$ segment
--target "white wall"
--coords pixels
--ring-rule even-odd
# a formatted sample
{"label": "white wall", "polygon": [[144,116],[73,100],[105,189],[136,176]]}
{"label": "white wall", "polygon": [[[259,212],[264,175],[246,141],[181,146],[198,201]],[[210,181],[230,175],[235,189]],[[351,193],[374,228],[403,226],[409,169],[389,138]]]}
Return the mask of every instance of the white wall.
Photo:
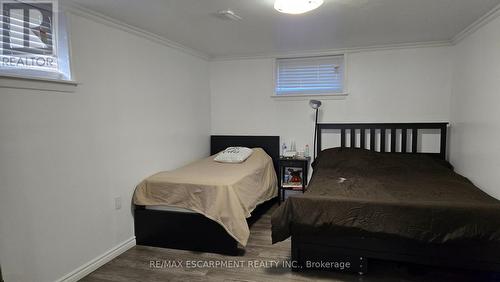
{"label": "white wall", "polygon": [[[204,60],[79,16],[71,16],[73,62],[76,77],[81,83],[73,94],[28,90],[0,89],[0,261],[6,281],[52,281],[83,265],[108,250],[133,237],[133,225],[130,203],[134,187],[144,177],[160,170],[171,169],[208,153],[210,126],[212,134],[267,134],[280,135],[284,141],[295,140],[300,150],[304,144],[312,144],[313,114],[307,99],[285,100],[273,98],[273,59],[218,61],[208,63]],[[348,95],[345,99],[323,100],[320,122],[380,122],[453,121],[451,140],[451,160],[457,169],[490,194],[500,196],[498,171],[500,167],[500,119],[498,94],[500,71],[500,20],[496,19],[453,48],[447,47],[404,49],[353,53],[348,56]],[[114,197],[122,197],[123,209],[116,211],[114,207]]]}
{"label": "white wall", "polygon": [[[0,260],[5,281],[54,281],[133,236],[133,220],[130,205],[133,189],[143,178],[161,170],[172,169],[209,153],[209,107],[208,62],[182,52],[114,28],[77,16],[70,16],[74,73],[80,84],[74,93],[62,93],[28,90],[0,89]],[[114,210],[114,197],[122,197],[122,210]]]}
{"label": "white wall", "polygon": [[[335,100],[325,100],[321,110],[320,122],[406,122],[429,121],[448,121],[450,117],[449,108],[451,89],[451,59],[449,47],[422,48],[376,51],[349,54],[347,70],[349,94],[345,99]],[[314,114],[308,103],[308,99],[292,100],[283,100],[273,97],[273,59],[268,59],[217,61],[210,63],[211,104],[212,110],[211,128],[213,134],[271,134],[280,135],[284,141],[288,142],[292,139],[296,141],[298,149],[302,149],[304,145],[313,143]],[[431,137],[430,144],[422,150],[437,151],[437,138]]]}
{"label": "white wall", "polygon": [[500,18],[498,17],[475,32],[457,45],[453,47],[453,85],[451,105],[451,116],[453,123],[453,128],[451,136],[451,160],[457,171],[469,178],[478,186],[491,195],[500,198],[500,78]]}

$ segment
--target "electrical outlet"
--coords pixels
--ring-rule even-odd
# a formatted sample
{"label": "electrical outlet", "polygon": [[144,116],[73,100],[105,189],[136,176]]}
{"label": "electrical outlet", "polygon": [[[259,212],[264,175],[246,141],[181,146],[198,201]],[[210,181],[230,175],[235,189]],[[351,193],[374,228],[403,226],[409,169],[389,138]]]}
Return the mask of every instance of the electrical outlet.
{"label": "electrical outlet", "polygon": [[115,200],[115,210],[120,210],[122,208],[122,204],[121,197],[116,197]]}

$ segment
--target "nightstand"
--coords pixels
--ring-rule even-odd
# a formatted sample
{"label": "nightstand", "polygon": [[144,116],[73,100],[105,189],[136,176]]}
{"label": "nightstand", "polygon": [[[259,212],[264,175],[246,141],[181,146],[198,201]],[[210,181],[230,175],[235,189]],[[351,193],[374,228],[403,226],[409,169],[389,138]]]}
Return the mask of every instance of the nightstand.
{"label": "nightstand", "polygon": [[[278,164],[279,168],[280,177],[278,185],[279,191],[279,203],[285,200],[285,194],[286,190],[300,191],[305,192],[308,180],[308,170],[311,157],[298,157],[290,158],[280,157]],[[300,182],[293,182],[291,181],[293,177],[291,174],[297,175],[300,170]],[[294,170],[293,174],[288,170]]]}

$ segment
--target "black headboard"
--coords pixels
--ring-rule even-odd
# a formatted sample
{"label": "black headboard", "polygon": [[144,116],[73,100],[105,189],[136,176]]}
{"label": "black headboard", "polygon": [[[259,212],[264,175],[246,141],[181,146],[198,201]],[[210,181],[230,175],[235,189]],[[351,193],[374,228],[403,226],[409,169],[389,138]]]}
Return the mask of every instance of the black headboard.
{"label": "black headboard", "polygon": [[233,146],[237,146],[253,148],[258,147],[262,148],[273,160],[276,171],[280,153],[280,144],[279,136],[253,136],[219,135],[211,135],[211,143],[210,154],[212,155],[217,153],[229,147]]}
{"label": "black headboard", "polygon": [[[440,149],[439,153],[432,154],[446,160],[447,132],[448,122],[442,122],[440,123],[337,123],[333,124],[321,123],[317,125],[317,152],[320,152],[322,147],[322,132],[325,130],[340,130],[341,134],[341,147],[346,147],[346,131],[350,132],[350,147],[369,149],[375,152],[375,139],[377,136],[376,132],[379,131],[379,136],[380,152],[418,153],[418,138],[419,130],[430,129],[440,129]],[[360,144],[356,144],[356,134],[359,132],[362,137],[360,140]],[[390,148],[387,150],[386,139],[386,133],[390,138]],[[411,150],[407,149],[409,143],[408,134],[411,130]],[[400,146],[397,147],[396,137],[399,133],[401,137]],[[367,148],[366,140],[369,133],[370,146]],[[352,135],[351,132],[356,132]]]}

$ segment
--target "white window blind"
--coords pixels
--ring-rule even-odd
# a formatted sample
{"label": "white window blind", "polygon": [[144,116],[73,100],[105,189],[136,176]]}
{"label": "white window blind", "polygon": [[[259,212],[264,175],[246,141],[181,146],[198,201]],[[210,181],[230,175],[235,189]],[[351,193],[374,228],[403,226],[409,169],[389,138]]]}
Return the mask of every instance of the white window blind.
{"label": "white window blind", "polygon": [[63,14],[58,11],[58,0],[47,0],[45,1],[0,1],[0,34],[1,38],[0,49],[0,75],[6,75],[63,80],[71,80],[67,32],[66,27],[66,19]]}
{"label": "white window blind", "polygon": [[317,94],[340,94],[344,92],[344,55],[338,55],[336,56],[313,57],[301,58],[277,59],[276,76],[276,87],[275,92],[277,96]]}

